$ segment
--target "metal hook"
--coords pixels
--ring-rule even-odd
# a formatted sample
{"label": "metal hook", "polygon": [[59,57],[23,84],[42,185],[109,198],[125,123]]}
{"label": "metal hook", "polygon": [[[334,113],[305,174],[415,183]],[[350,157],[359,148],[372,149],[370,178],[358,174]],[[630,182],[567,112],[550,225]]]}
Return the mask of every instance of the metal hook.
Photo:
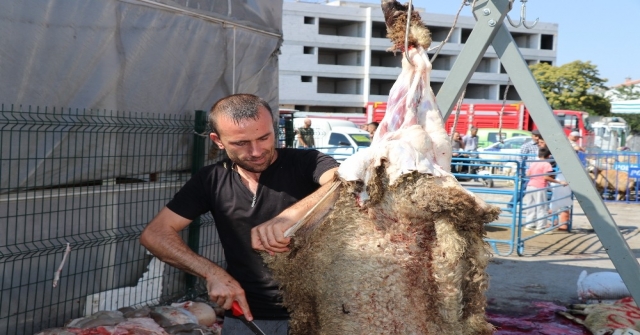
{"label": "metal hook", "polygon": [[521,11],[521,16],[519,21],[516,25],[514,23],[508,15],[507,14],[507,18],[509,22],[512,26],[516,28],[521,26],[519,25],[521,25],[528,29],[531,29],[535,27],[539,20],[539,18],[538,18],[534,21],[532,25],[528,25],[525,21],[526,21],[526,6],[527,0],[520,0],[522,4]]}
{"label": "metal hook", "polygon": [[404,49],[405,57],[409,63],[413,66],[413,64],[408,55],[408,46],[410,25],[412,8],[412,0],[409,0],[408,7],[406,28],[405,35],[405,47]]}

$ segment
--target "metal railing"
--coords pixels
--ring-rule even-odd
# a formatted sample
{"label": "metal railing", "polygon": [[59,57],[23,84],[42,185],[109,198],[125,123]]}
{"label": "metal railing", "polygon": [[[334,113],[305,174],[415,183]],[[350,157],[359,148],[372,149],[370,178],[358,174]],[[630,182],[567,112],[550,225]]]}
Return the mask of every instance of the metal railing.
{"label": "metal railing", "polygon": [[[499,219],[486,225],[489,235],[485,240],[497,255],[507,256],[516,251],[519,256],[524,254],[525,242],[559,228],[566,223],[568,232],[570,231],[573,211],[573,195],[552,196],[553,190],[563,186],[552,186],[546,189],[546,200],[538,203],[528,203],[523,200],[525,194],[533,192],[525,190],[528,179],[525,174],[525,167],[519,158],[519,154],[509,154],[491,153],[491,158],[484,157],[477,152],[458,152],[462,157],[455,157],[452,162],[452,171],[454,175],[463,185],[467,189],[483,199],[488,203],[497,206],[502,210]],[[523,228],[528,224],[535,223],[538,219],[547,220],[556,224],[532,233],[524,233]],[[539,208],[545,208],[545,215],[534,220],[527,221],[526,214]],[[569,210],[567,222],[559,222],[560,213]],[[557,206],[566,198],[571,199],[570,204],[565,206]],[[533,158],[529,154],[527,162],[534,162]],[[549,213],[546,208],[552,209]],[[506,159],[498,159],[502,156]]]}
{"label": "metal railing", "polygon": [[[0,253],[0,334],[32,334],[42,329],[60,326],[72,319],[102,310],[169,302],[186,295],[204,293],[204,288],[187,279],[182,271],[166,266],[148,254],[138,241],[142,229],[189,178],[195,165],[204,163],[209,141],[198,141],[199,135],[207,126],[204,118],[191,115],[160,115],[90,110],[41,108],[1,105],[0,110]],[[224,257],[211,216],[207,214],[182,232],[184,239],[202,255],[225,267]],[[56,286],[53,286],[54,275],[63,259],[67,242],[71,249]]]}

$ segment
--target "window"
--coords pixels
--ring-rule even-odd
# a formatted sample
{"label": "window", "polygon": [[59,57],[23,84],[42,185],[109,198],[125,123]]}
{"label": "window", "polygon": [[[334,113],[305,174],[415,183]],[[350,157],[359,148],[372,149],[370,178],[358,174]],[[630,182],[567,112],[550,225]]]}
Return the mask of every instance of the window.
{"label": "window", "polygon": [[541,36],[541,49],[544,50],[553,50],[554,37],[553,35],[543,34]]}
{"label": "window", "polygon": [[304,24],[315,24],[315,17],[309,17],[305,16],[304,19]]}
{"label": "window", "polygon": [[312,76],[301,76],[301,82],[312,82]]}
{"label": "window", "polygon": [[332,133],[330,136],[328,144],[331,145],[335,146],[348,145],[350,143],[345,135],[336,133]]}
{"label": "window", "polygon": [[314,47],[304,46],[303,49],[303,53],[306,54],[314,54],[315,47],[314,49]]}

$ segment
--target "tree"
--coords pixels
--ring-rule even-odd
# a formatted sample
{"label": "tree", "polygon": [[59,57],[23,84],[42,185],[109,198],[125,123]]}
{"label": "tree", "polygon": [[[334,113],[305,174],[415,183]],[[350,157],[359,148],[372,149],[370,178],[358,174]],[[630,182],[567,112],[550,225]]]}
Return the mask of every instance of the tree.
{"label": "tree", "polygon": [[599,92],[603,92],[607,89],[604,84],[607,80],[599,77],[599,73],[596,66],[589,62],[576,61],[557,67],[544,63],[539,63],[530,66],[531,71],[539,84],[552,109],[557,109],[580,110],[593,114],[605,116],[610,115],[611,103]]}
{"label": "tree", "polygon": [[612,98],[614,101],[618,101],[633,100],[640,99],[640,85],[620,85],[611,91]]}

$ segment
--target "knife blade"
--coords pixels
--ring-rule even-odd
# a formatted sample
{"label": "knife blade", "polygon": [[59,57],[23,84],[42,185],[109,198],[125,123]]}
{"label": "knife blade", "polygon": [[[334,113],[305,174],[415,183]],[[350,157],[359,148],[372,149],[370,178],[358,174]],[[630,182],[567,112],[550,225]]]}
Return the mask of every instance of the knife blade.
{"label": "knife blade", "polygon": [[231,308],[232,312],[233,315],[241,320],[256,335],[267,335],[252,321],[248,321],[245,317],[243,312],[240,306],[237,301],[234,301]]}

